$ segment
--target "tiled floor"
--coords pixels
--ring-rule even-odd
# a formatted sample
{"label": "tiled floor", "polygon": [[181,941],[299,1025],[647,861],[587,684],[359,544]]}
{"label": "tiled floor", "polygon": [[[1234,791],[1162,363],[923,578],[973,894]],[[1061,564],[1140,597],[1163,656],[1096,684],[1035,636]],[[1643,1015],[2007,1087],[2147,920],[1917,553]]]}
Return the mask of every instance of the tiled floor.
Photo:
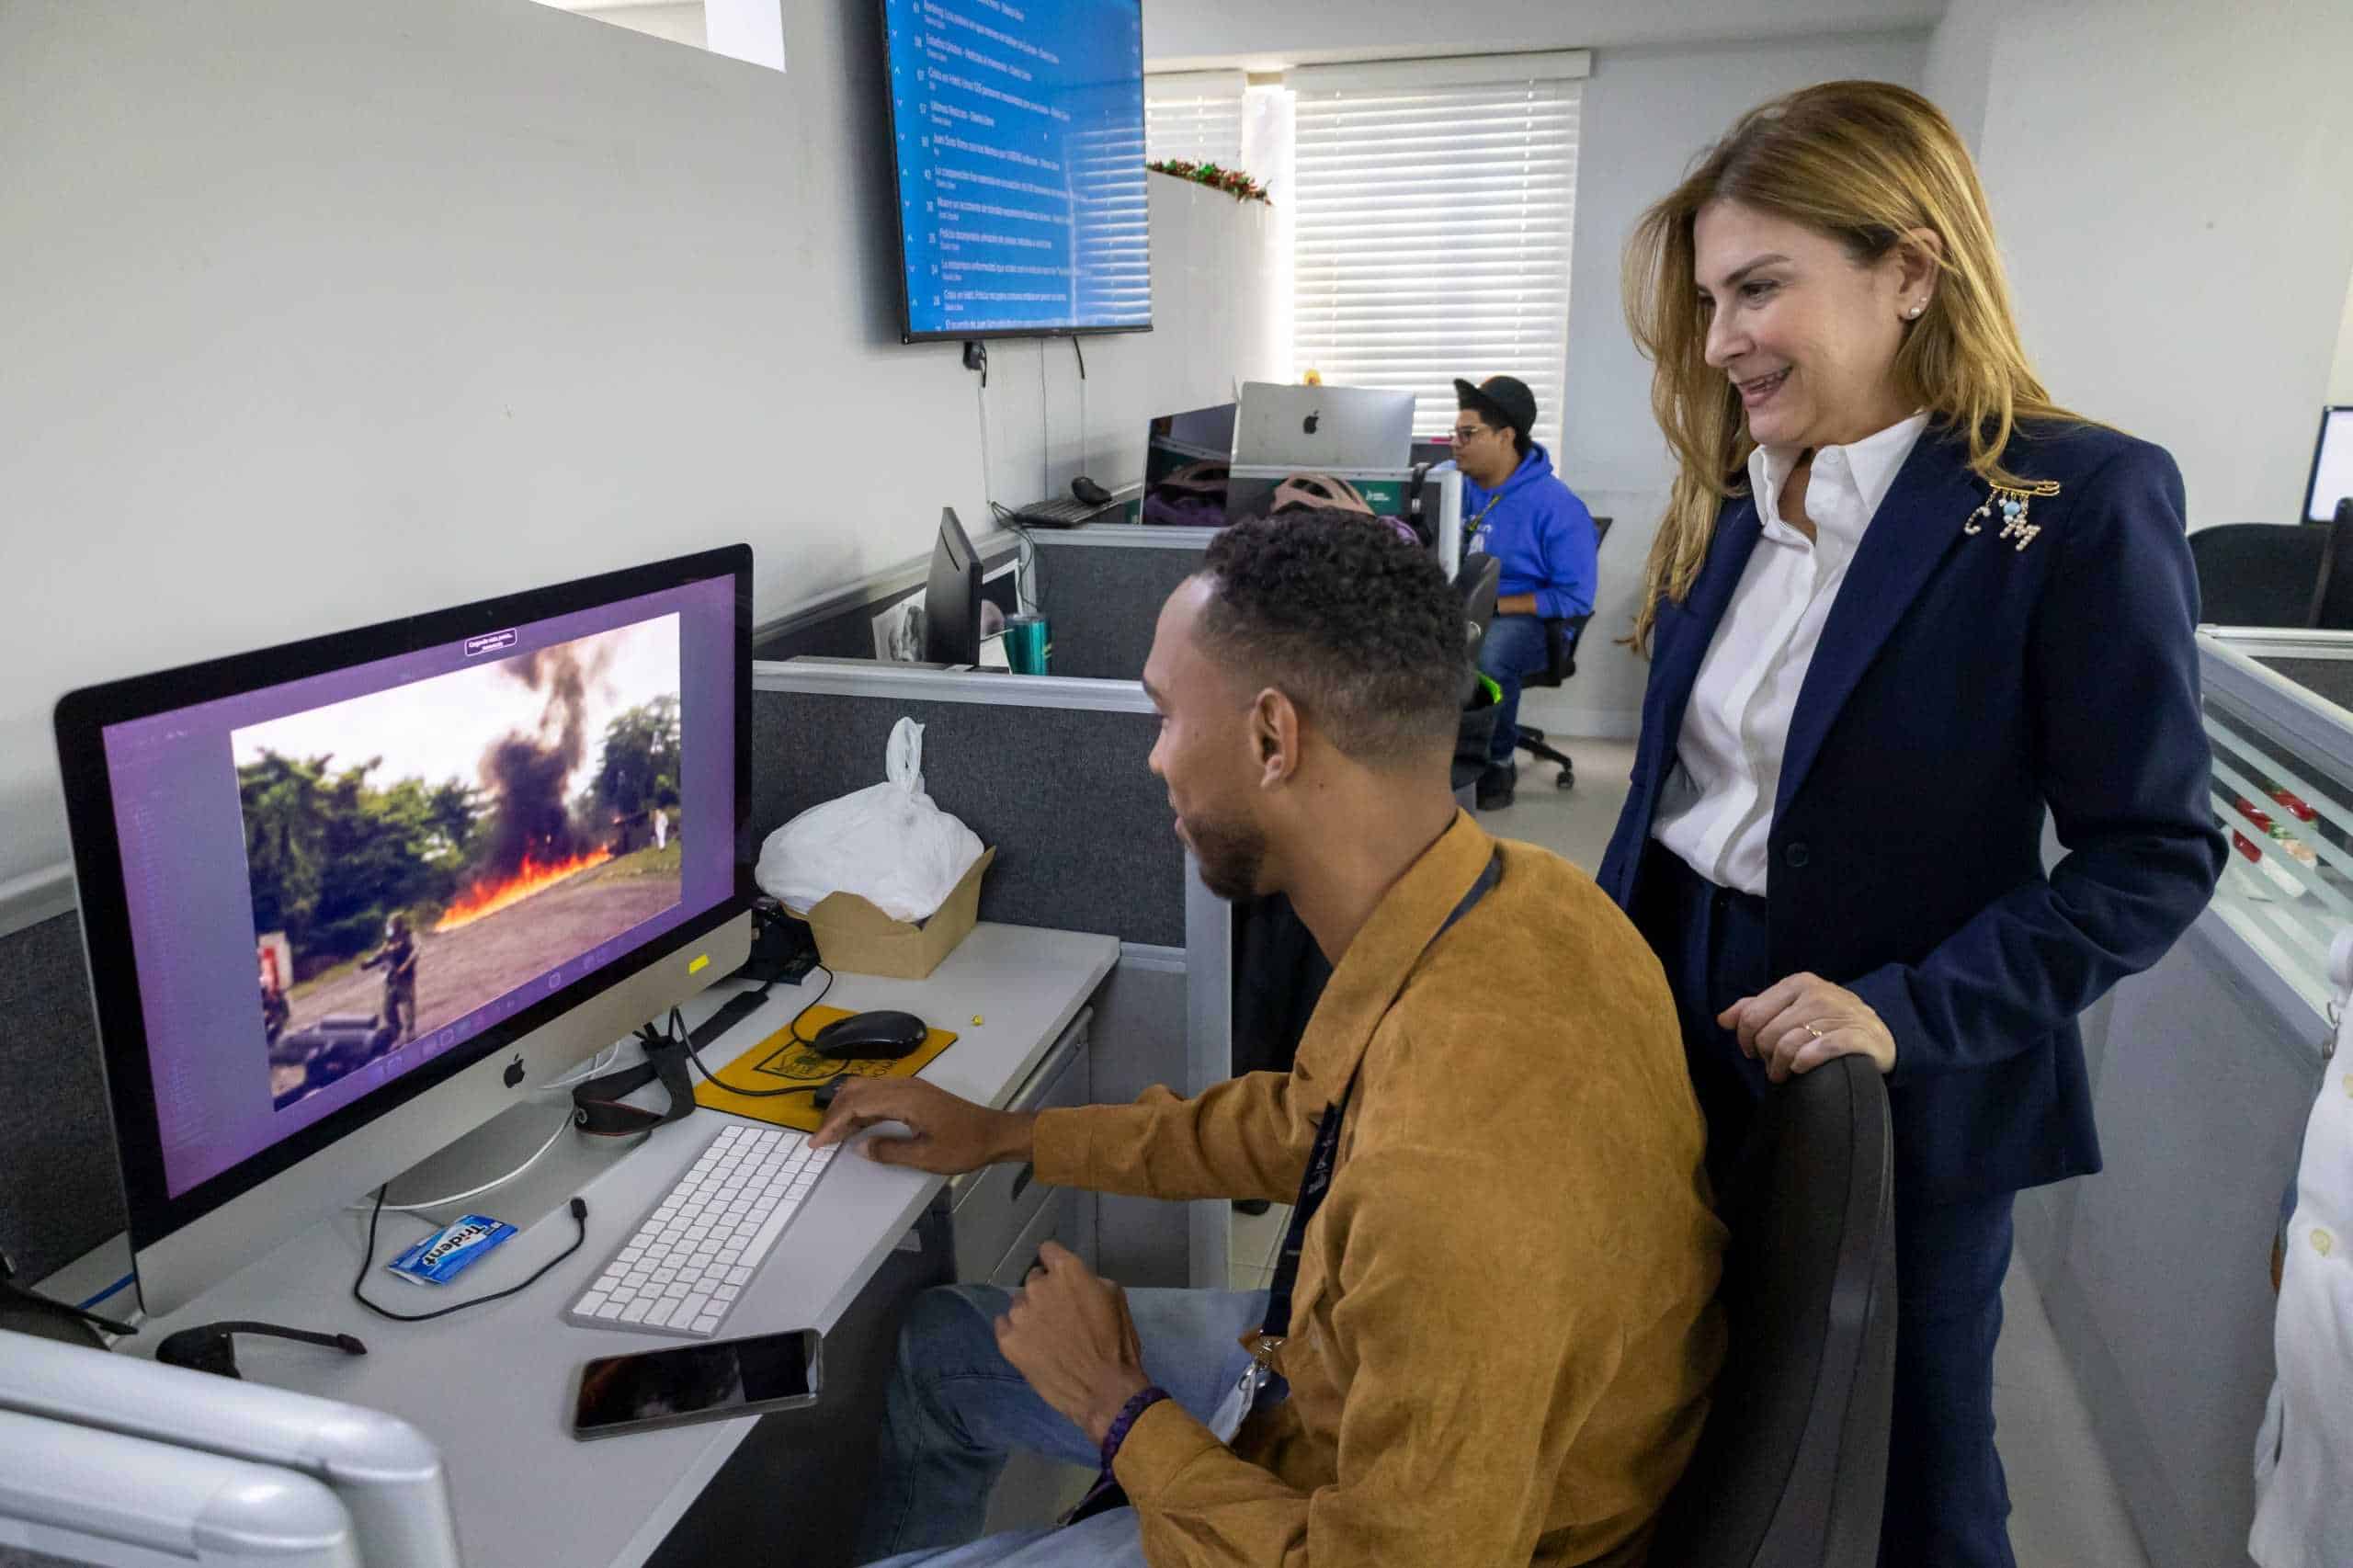
{"label": "tiled floor", "polygon": [[[2019,1568],[2149,1568],[2074,1379],[2060,1351],[2039,1294],[2022,1265],[2014,1267],[2004,1287],[2006,1323],[1995,1360],[1997,1437],[2014,1503],[2009,1532]],[[1563,745],[1575,760],[1575,786],[1565,792],[1552,787],[1553,766],[1522,761],[1515,805],[1480,817],[1483,826],[1497,835],[1544,845],[1588,871],[1597,868],[1624,799],[1634,748],[1631,742],[1576,741]],[[1233,1216],[1230,1251],[1230,1283],[1236,1289],[1266,1288],[1290,1212],[1279,1205],[1262,1217]],[[1532,703],[1529,720],[1542,726],[1546,716]]]}

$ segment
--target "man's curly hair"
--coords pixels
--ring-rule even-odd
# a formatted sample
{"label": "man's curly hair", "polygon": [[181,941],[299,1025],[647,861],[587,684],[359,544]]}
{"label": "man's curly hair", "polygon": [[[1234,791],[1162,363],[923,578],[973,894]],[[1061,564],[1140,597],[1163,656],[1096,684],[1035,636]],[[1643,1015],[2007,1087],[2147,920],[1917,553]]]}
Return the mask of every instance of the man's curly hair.
{"label": "man's curly hair", "polygon": [[1199,625],[1203,646],[1247,683],[1281,689],[1342,752],[1363,763],[1389,764],[1455,735],[1470,672],[1463,608],[1434,558],[1375,520],[1341,511],[1313,510],[1236,523],[1211,540],[1204,564],[1213,587]]}

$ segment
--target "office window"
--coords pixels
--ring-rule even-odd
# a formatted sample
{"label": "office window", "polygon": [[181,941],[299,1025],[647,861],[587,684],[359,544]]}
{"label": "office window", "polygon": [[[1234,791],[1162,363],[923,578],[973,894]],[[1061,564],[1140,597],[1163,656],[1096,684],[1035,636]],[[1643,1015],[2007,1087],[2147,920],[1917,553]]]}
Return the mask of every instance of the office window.
{"label": "office window", "polygon": [[1156,162],[1180,159],[1199,164],[1215,163],[1223,168],[1248,167],[1242,161],[1245,78],[1239,72],[1147,75],[1146,82],[1146,114],[1147,160]]}
{"label": "office window", "polygon": [[1452,378],[1510,374],[1527,382],[1539,403],[1538,439],[1557,449],[1561,428],[1581,84],[1587,58],[1578,52],[1298,69],[1289,78],[1296,97],[1292,312],[1294,369],[1318,370],[1327,382],[1415,392],[1417,435],[1437,436],[1450,428],[1455,413]]}

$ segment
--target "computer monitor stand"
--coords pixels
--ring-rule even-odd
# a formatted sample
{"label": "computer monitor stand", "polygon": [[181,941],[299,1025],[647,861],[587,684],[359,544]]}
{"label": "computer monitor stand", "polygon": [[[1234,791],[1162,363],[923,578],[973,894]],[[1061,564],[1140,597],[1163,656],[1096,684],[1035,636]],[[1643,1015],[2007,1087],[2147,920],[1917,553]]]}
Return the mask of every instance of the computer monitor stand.
{"label": "computer monitor stand", "polygon": [[[388,1218],[379,1240],[380,1261],[392,1257],[417,1235],[416,1222],[447,1223],[474,1212],[525,1230],[551,1214],[561,1214],[569,1201],[606,1170],[653,1137],[668,1136],[678,1123],[656,1127],[652,1133],[620,1137],[589,1136],[570,1126],[572,1103],[568,1095],[549,1094],[529,1097],[394,1177],[385,1193],[387,1208],[472,1191],[523,1165],[554,1134],[554,1142],[521,1176],[486,1191],[405,1217],[412,1222],[397,1229]],[[663,1091],[656,1085],[631,1098],[659,1107]],[[615,1065],[637,1059],[633,1042]],[[637,1216],[601,1216],[615,1222],[636,1220]],[[356,1199],[372,1205],[372,1189]]]}

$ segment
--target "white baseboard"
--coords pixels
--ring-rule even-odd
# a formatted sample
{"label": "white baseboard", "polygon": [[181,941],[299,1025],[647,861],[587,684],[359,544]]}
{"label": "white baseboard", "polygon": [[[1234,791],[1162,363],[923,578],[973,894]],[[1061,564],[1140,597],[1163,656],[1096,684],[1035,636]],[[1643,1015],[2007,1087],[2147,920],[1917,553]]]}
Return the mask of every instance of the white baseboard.
{"label": "white baseboard", "polygon": [[1599,708],[1583,706],[1552,698],[1552,693],[1539,690],[1523,693],[1521,711],[1523,722],[1572,739],[1631,741],[1640,733],[1640,709]]}

